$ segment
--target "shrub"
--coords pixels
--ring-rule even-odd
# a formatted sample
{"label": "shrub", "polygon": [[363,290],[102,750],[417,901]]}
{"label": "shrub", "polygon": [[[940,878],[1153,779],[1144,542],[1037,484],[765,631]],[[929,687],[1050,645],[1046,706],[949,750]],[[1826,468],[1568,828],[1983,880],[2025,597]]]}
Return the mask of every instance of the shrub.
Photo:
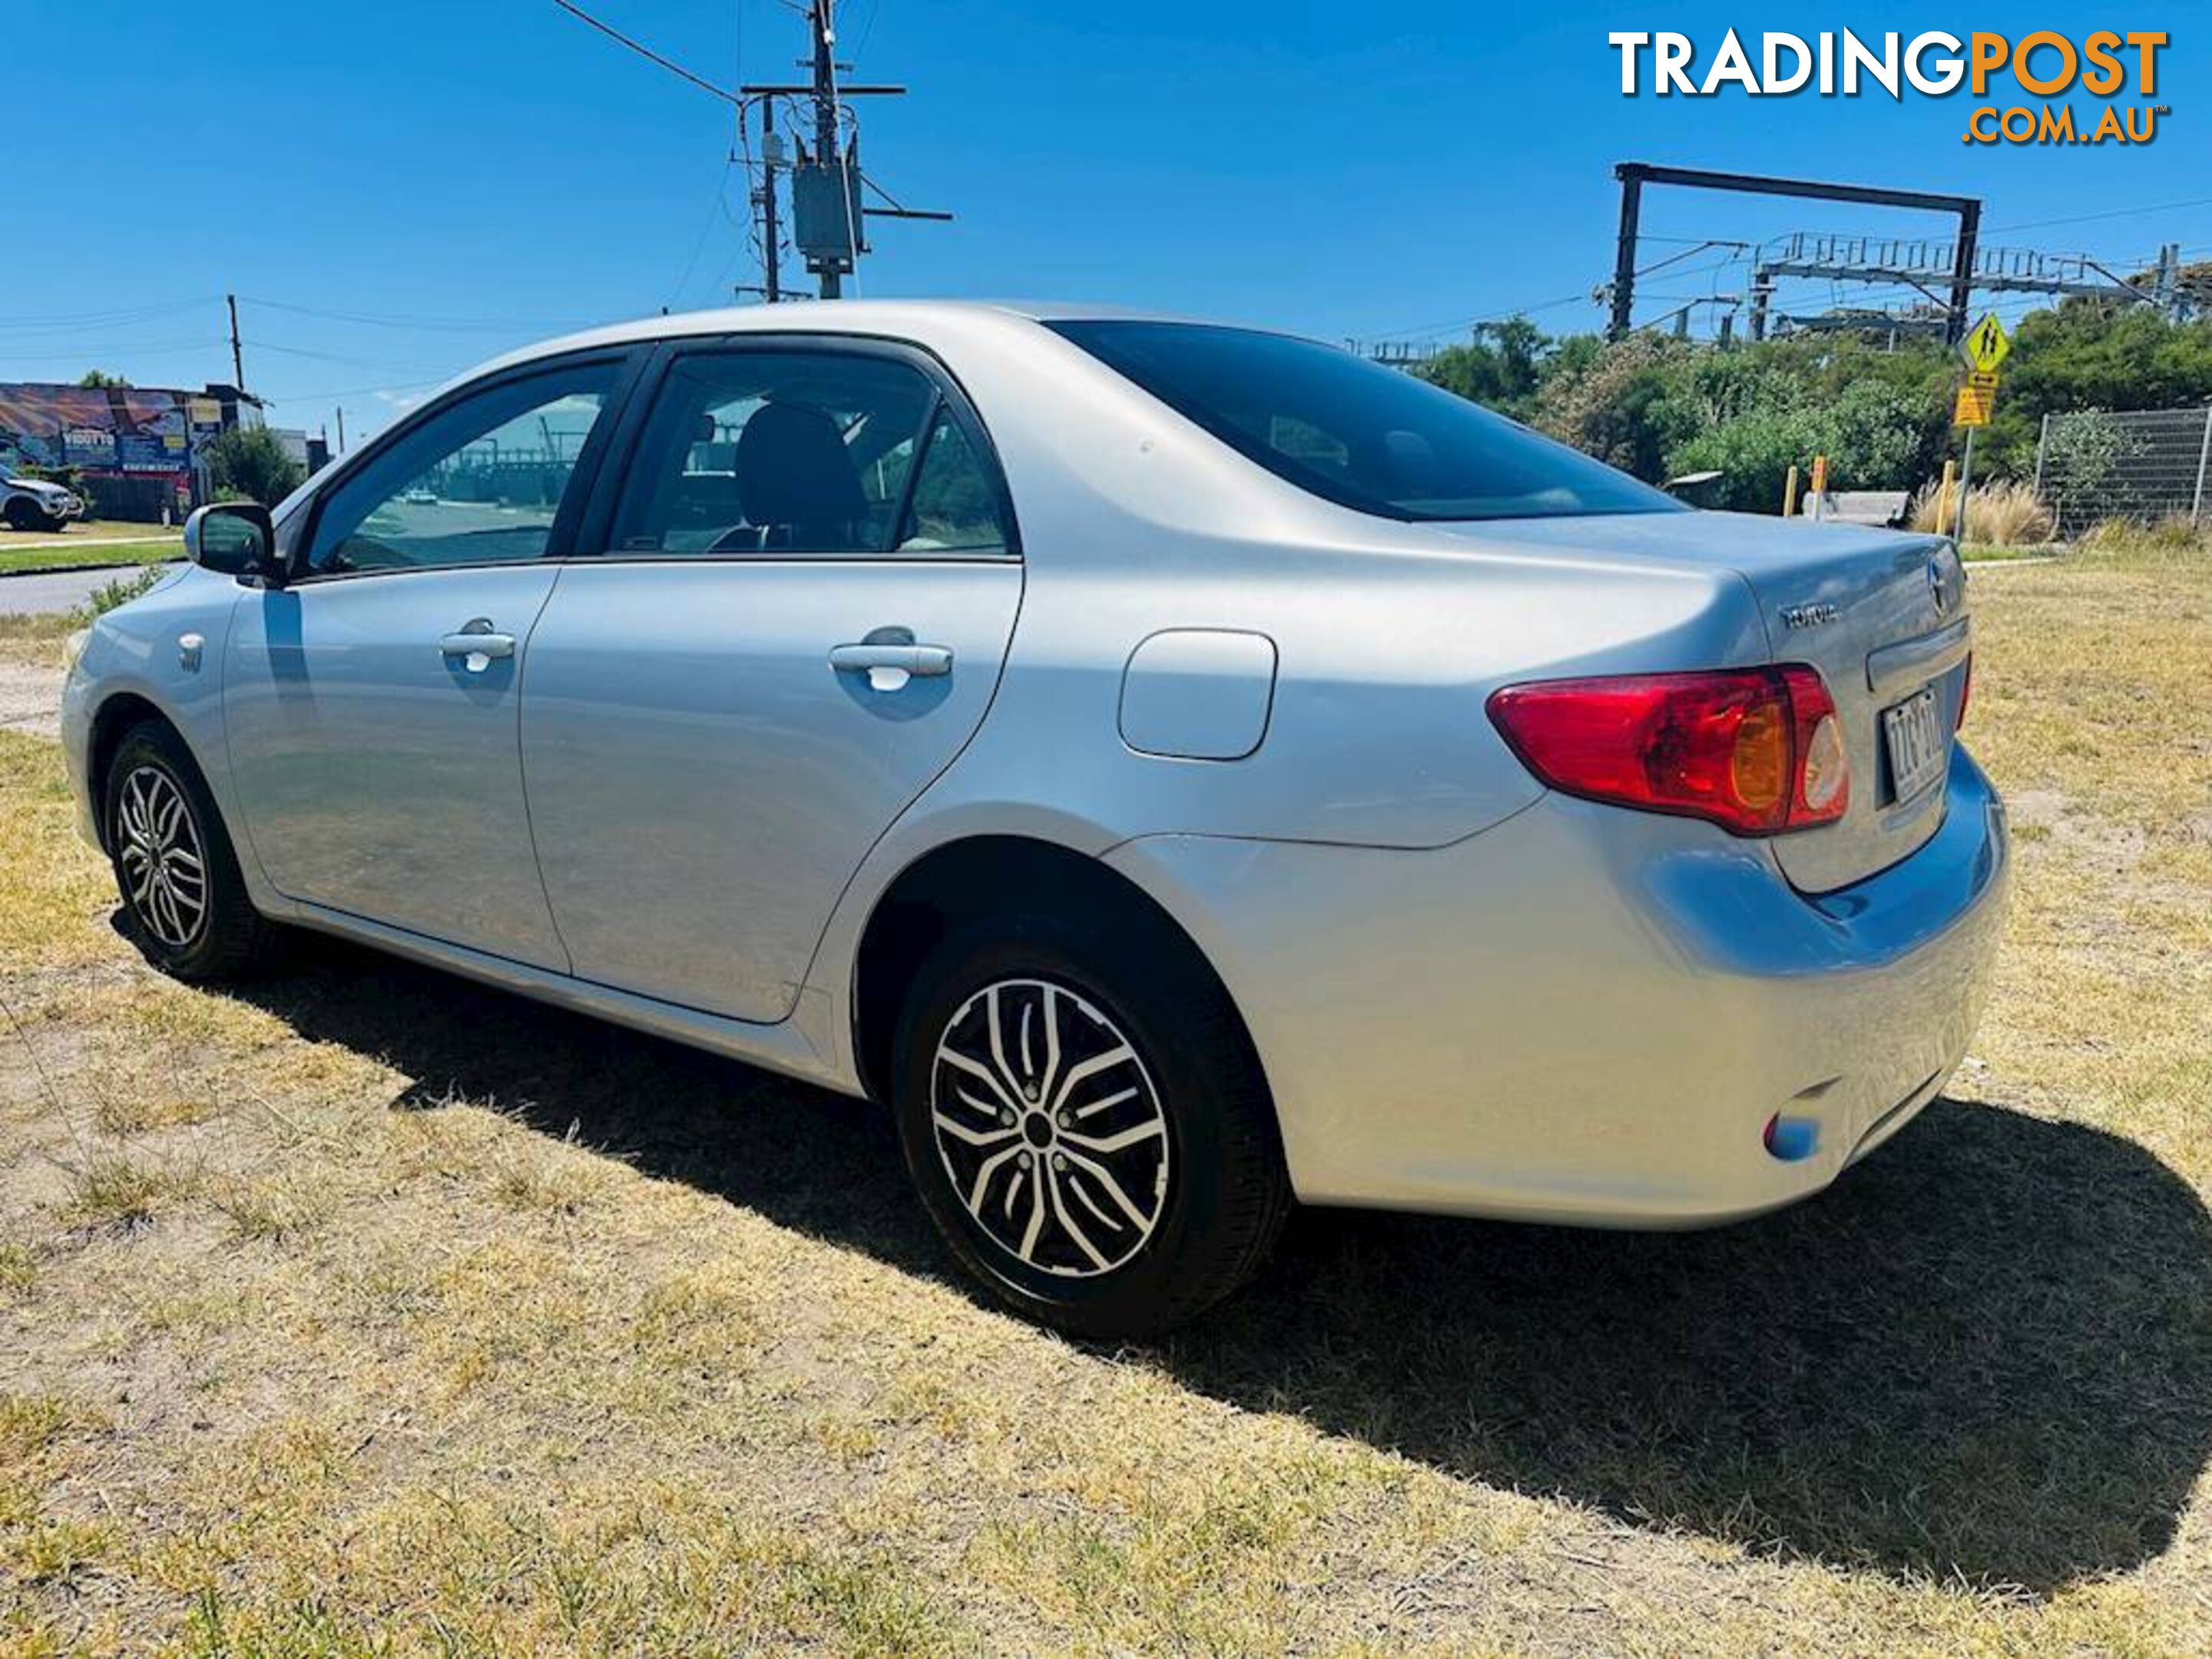
{"label": "shrub", "polygon": [[107,582],[94,590],[72,614],[76,620],[86,623],[148,592],[169,571],[157,565]]}
{"label": "shrub", "polygon": [[[1983,545],[2012,546],[2039,544],[2051,539],[2055,527],[2050,509],[2036,496],[2032,485],[2017,481],[2003,481],[1972,489],[1967,495],[1960,541]],[[1911,529],[1931,532],[1936,531],[1941,481],[1930,481],[1913,495],[1909,520]]]}
{"label": "shrub", "polygon": [[2154,561],[2186,558],[2192,561],[2212,556],[2212,526],[2200,526],[2177,514],[2148,524],[2126,517],[2110,517],[2099,521],[2076,540],[2076,549],[2081,552],[2108,556],[2146,558]]}

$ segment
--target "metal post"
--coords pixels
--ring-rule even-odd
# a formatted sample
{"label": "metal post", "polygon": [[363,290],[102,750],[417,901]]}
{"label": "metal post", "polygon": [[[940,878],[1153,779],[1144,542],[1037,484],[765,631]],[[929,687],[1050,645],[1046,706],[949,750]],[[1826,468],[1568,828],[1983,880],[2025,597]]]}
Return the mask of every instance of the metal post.
{"label": "metal post", "polygon": [[763,225],[764,278],[767,304],[781,302],[779,234],[775,191],[774,96],[763,95],[761,106],[763,161],[761,204]]}
{"label": "metal post", "polygon": [[1958,206],[1959,227],[1946,327],[1946,345],[1954,349],[1965,337],[1972,294],[1981,208],[1979,200],[1962,200]]}
{"label": "metal post", "polygon": [[1785,518],[1795,517],[1796,513],[1796,499],[1799,474],[1798,466],[1793,463],[1788,469],[1781,515]]}
{"label": "metal post", "polygon": [[2208,460],[2212,460],[2212,405],[2207,405],[2204,434],[2200,445],[2200,455],[2191,511],[2191,525],[2200,524],[2204,499]]}
{"label": "metal post", "polygon": [[[2033,494],[2039,501],[2042,496],[2051,415],[2047,410],[2041,418],[2039,428]],[[2208,417],[2212,419],[2212,408],[2208,408]]]}
{"label": "metal post", "polygon": [[1642,174],[1630,164],[1623,164],[1615,169],[1622,188],[1616,255],[1616,266],[1611,293],[1611,311],[1607,338],[1613,342],[1625,338],[1631,327],[1642,183]]}

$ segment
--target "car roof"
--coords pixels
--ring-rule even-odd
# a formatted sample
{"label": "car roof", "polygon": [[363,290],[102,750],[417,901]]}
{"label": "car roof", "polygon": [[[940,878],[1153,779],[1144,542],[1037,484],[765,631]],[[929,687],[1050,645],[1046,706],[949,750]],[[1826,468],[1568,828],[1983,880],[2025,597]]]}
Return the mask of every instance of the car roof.
{"label": "car roof", "polygon": [[532,344],[473,368],[448,384],[455,386],[494,370],[513,368],[554,355],[658,340],[751,332],[825,332],[927,340],[934,325],[960,319],[997,318],[1036,323],[1083,320],[1121,320],[1244,326],[1160,311],[1104,304],[1038,301],[985,300],[839,300],[751,305],[652,316],[617,323]]}

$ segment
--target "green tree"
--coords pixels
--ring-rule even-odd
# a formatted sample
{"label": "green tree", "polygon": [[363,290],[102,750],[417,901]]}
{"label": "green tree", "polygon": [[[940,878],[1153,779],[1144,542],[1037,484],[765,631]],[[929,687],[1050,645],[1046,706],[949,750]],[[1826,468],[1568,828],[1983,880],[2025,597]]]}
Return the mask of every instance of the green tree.
{"label": "green tree", "polygon": [[86,389],[128,389],[131,384],[126,378],[97,368],[88,370],[76,384],[79,387]]}
{"label": "green tree", "polygon": [[1421,379],[1516,419],[1526,420],[1533,412],[1552,342],[1528,318],[1516,316],[1500,323],[1479,325],[1470,343],[1449,347],[1413,370]]}
{"label": "green tree", "polygon": [[2013,351],[2005,363],[1995,418],[1978,451],[1978,472],[1984,454],[1994,470],[2022,477],[2033,472],[2034,451],[2044,414],[2086,410],[2125,410],[2181,407],[2212,400],[2212,319],[2174,324],[2149,305],[2117,307],[2099,299],[2077,298],[2024,317],[2014,331]]}
{"label": "green tree", "polygon": [[240,426],[225,429],[202,447],[201,454],[209,469],[210,481],[219,499],[249,499],[272,507],[305,481],[305,468],[288,453],[275,435],[264,428]]}
{"label": "green tree", "polygon": [[[1948,416],[1964,365],[1937,339],[1825,334],[1718,347],[1643,333],[1611,343],[1592,335],[1552,337],[1519,317],[1441,353],[1419,371],[1432,383],[1512,416],[1650,482],[1708,469],[1723,472],[1714,504],[1770,514],[1778,509],[1789,467],[1826,453],[1835,488],[1914,489],[1936,476],[1960,441]],[[1976,444],[1977,479],[2030,477],[2045,413],[2182,407],[2212,401],[2212,320],[2176,324],[2148,306],[2073,298],[2017,323],[1994,422]],[[2086,449],[2069,466],[2094,465]]]}
{"label": "green tree", "polygon": [[1696,350],[1687,343],[1643,333],[1609,346],[1589,337],[1567,343],[1550,359],[1553,372],[1547,377],[1536,399],[1533,424],[1550,434],[1650,482],[1666,477],[1666,454],[1670,445],[1689,436],[1699,422],[1692,410],[1670,405],[1669,394],[1682,365]]}

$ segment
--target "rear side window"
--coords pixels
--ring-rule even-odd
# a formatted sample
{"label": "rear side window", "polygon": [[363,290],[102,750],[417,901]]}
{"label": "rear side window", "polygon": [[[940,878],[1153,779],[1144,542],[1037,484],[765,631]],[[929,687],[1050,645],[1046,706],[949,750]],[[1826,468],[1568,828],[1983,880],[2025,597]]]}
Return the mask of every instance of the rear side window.
{"label": "rear side window", "polygon": [[1200,325],[1112,320],[1056,322],[1048,325],[1248,458],[1309,493],[1357,510],[1402,520],[1477,520],[1685,510],[1674,499],[1603,464],[1412,376],[1317,343],[1255,331]]}
{"label": "rear side window", "polygon": [[996,552],[1006,550],[1010,543],[1001,511],[995,475],[986,467],[966,432],[950,410],[940,408],[929,432],[897,546],[900,552]]}
{"label": "rear side window", "polygon": [[617,552],[705,555],[799,553],[876,555],[894,550],[907,518],[911,486],[939,401],[935,384],[909,364],[870,355],[763,350],[693,352],[677,358],[662,385],[629,471],[611,544]]}

